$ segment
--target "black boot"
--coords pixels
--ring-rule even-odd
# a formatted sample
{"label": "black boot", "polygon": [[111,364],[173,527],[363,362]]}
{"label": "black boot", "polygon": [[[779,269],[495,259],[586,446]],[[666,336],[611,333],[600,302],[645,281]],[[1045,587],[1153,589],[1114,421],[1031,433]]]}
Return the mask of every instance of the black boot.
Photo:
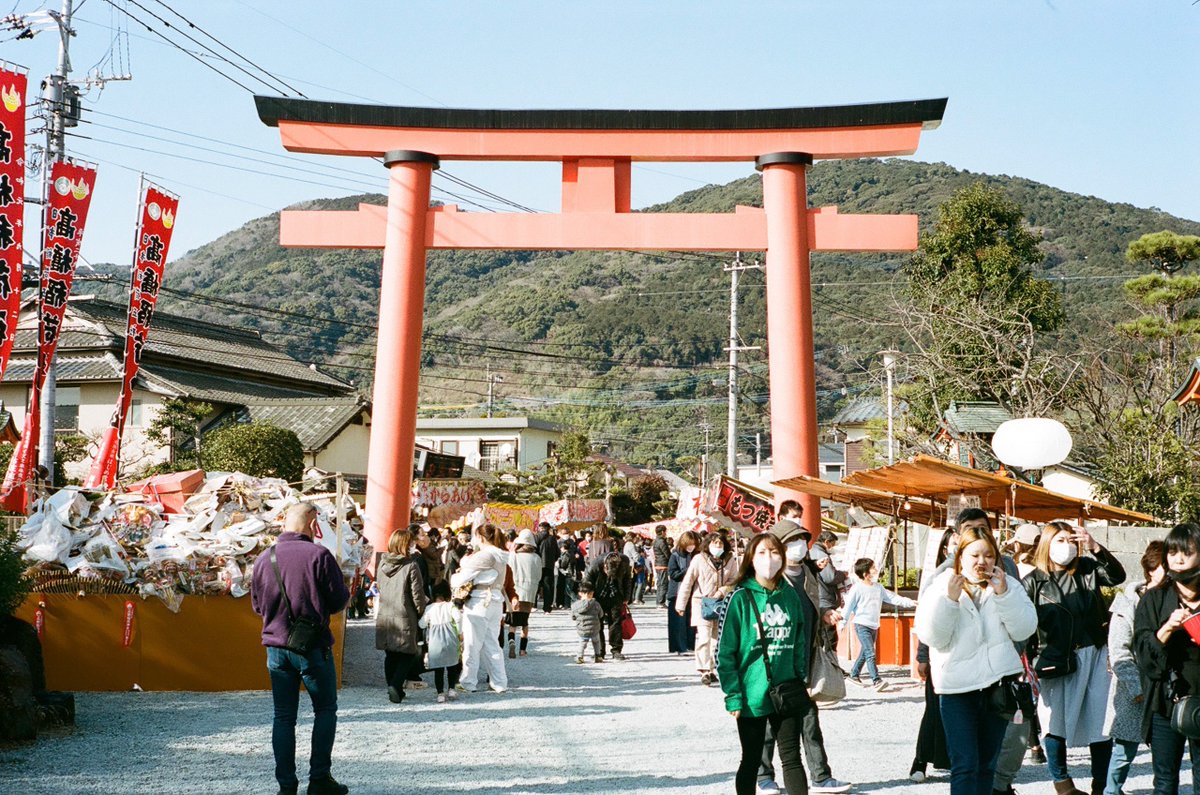
{"label": "black boot", "polygon": [[339,783],[330,775],[323,778],[310,780],[307,790],[308,795],[346,795],[349,791],[349,787]]}

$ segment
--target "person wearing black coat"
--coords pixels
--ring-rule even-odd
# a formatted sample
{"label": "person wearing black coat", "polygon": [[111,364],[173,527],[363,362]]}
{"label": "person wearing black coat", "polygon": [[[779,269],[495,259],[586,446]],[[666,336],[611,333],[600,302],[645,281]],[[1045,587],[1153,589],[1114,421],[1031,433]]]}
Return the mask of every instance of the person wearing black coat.
{"label": "person wearing black coat", "polygon": [[671,544],[666,535],[666,527],[658,524],[655,529],[656,537],[652,546],[653,557],[654,579],[658,607],[663,608],[667,607],[669,581],[667,575],[667,568],[672,551]]}
{"label": "person wearing black coat", "polygon": [[[611,552],[596,562],[585,572],[581,586],[581,591],[591,591],[603,610],[602,627],[608,627],[608,642],[614,660],[623,660],[623,638],[621,632],[621,620],[627,604],[626,598],[632,576],[631,568],[627,559],[619,552]],[[601,656],[606,656],[604,632],[601,636]]]}
{"label": "person wearing black coat", "polygon": [[[685,531],[678,538],[674,549],[669,558],[664,580],[667,584],[667,599],[670,604],[674,604],[682,581],[690,565],[692,556],[697,553],[699,540],[695,532]],[[668,610],[668,651],[678,654],[694,653],[696,631],[691,622],[691,604],[690,599],[683,615],[679,615],[675,610]]]}
{"label": "person wearing black coat", "polygon": [[1200,610],[1200,524],[1184,523],[1173,528],[1164,543],[1167,578],[1161,586],[1147,590],[1138,604],[1135,615],[1133,650],[1142,680],[1144,737],[1150,746],[1155,794],[1177,794],[1184,747],[1188,748],[1191,763],[1192,792],[1200,792],[1200,739],[1186,737],[1172,728],[1170,717],[1176,697],[1200,695],[1200,649],[1183,626],[1185,621]]}
{"label": "person wearing black coat", "polygon": [[541,522],[535,535],[538,552],[541,556],[543,564],[541,580],[541,590],[544,613],[550,613],[555,603],[555,566],[558,560],[559,552],[559,539],[555,536],[549,523]]}

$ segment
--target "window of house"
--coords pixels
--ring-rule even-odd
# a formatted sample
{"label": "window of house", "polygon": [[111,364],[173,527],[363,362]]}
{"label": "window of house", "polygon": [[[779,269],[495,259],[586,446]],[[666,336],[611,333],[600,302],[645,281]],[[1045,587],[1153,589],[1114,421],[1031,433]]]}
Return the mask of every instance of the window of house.
{"label": "window of house", "polygon": [[141,399],[137,398],[133,398],[131,402],[129,418],[128,423],[130,427],[141,427],[143,424],[143,404]]}
{"label": "window of house", "polygon": [[56,432],[69,433],[79,432],[79,417],[80,389],[76,387],[57,387],[55,401],[55,420],[54,427]]}
{"label": "window of house", "polygon": [[442,441],[440,451],[445,454],[452,455],[458,455],[459,447],[459,443],[456,439],[455,441]]}
{"label": "window of house", "polygon": [[499,442],[494,442],[482,441],[480,444],[480,470],[487,472],[498,471],[501,467],[501,455]]}

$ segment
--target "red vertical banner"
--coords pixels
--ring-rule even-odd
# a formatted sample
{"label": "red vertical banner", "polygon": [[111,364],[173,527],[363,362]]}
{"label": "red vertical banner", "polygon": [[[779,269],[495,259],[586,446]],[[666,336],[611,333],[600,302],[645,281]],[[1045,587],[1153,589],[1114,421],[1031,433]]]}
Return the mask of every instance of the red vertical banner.
{"label": "red vertical banner", "polygon": [[42,418],[38,414],[41,392],[57,346],[72,284],[97,171],[90,165],[59,161],[52,164],[43,223],[44,227],[39,299],[38,356],[21,438],[11,458],[0,495],[0,505],[11,511],[25,512],[27,504],[26,488],[36,455],[41,421],[54,422],[54,417]]}
{"label": "red vertical banner", "polygon": [[131,646],[133,638],[135,612],[136,610],[134,601],[127,600],[124,605],[124,615],[122,645],[127,648]]}
{"label": "red vertical banner", "polygon": [[151,184],[146,190],[142,202],[132,274],[124,358],[122,386],[110,423],[102,438],[85,483],[88,488],[112,488],[115,484],[118,468],[121,439],[132,399],[133,384],[147,339],[164,273],[164,268],[178,208],[179,198]]}
{"label": "red vertical banner", "polygon": [[27,78],[23,70],[0,62],[0,381],[2,381],[15,339],[20,302],[23,256],[23,222],[25,191],[25,160],[24,156],[26,125],[25,121]]}

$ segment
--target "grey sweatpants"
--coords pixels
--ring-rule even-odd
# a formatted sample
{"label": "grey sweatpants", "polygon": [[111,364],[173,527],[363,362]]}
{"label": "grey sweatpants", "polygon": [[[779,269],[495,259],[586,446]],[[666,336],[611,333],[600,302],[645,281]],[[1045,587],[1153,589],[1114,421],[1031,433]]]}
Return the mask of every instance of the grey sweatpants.
{"label": "grey sweatpants", "polygon": [[1021,767],[1025,754],[1029,747],[1030,731],[1030,722],[1026,721],[1020,723],[1010,722],[1006,730],[999,755],[997,759],[992,786],[993,790],[1007,790],[1013,783]]}

